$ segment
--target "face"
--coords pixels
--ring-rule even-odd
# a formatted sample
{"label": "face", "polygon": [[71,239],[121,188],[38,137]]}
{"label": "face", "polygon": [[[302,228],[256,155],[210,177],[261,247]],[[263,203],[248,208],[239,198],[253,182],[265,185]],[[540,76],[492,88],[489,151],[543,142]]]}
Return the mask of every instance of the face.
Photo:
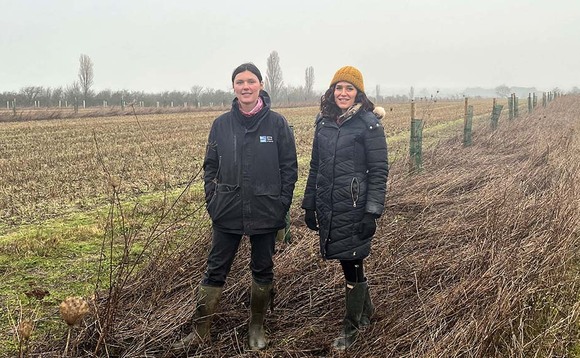
{"label": "face", "polygon": [[236,75],[234,79],[233,85],[234,93],[240,104],[247,106],[251,106],[255,105],[258,99],[259,95],[261,89],[263,89],[263,84],[261,83],[256,75],[249,71],[245,71]]}
{"label": "face", "polygon": [[334,94],[334,98],[335,102],[340,109],[344,112],[349,108],[355,103],[355,99],[358,92],[356,88],[350,82],[342,81],[335,84]]}

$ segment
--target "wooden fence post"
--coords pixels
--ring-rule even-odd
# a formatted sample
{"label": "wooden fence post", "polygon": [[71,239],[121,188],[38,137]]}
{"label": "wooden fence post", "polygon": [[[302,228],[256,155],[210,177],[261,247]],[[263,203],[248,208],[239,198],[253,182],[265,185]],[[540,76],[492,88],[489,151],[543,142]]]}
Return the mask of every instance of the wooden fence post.
{"label": "wooden fence post", "polygon": [[496,100],[494,97],[493,102],[492,112],[491,119],[491,127],[493,131],[497,128],[499,119],[504,105],[500,105],[496,104]]}
{"label": "wooden fence post", "polygon": [[465,102],[466,106],[464,121],[464,138],[463,142],[464,146],[471,146],[472,144],[472,133],[473,111],[473,106],[471,105],[467,106],[467,98]]}
{"label": "wooden fence post", "polygon": [[547,105],[547,103],[546,92],[543,92],[542,102],[542,106],[545,108]]}
{"label": "wooden fence post", "polygon": [[532,98],[532,94],[530,93],[529,92],[528,101],[528,114],[531,114],[533,110]]}
{"label": "wooden fence post", "polygon": [[411,103],[411,118],[410,139],[409,154],[410,152],[409,165],[409,173],[417,173],[422,171],[422,141],[423,119],[415,119],[415,103],[413,100]]}
{"label": "wooden fence post", "polygon": [[512,94],[510,94],[508,101],[509,114],[508,119],[512,120],[514,116],[514,105],[513,101],[514,95]]}
{"label": "wooden fence post", "polygon": [[514,107],[514,118],[517,118],[519,115],[519,99],[514,92],[514,99],[513,103]]}

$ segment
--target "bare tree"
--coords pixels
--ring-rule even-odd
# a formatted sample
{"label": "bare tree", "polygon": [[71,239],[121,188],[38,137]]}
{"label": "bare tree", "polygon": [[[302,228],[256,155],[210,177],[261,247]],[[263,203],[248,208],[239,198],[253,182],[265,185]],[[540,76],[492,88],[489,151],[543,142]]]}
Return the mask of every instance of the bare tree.
{"label": "bare tree", "polygon": [[82,53],[79,60],[80,63],[78,76],[79,80],[79,85],[81,89],[84,101],[87,101],[90,93],[91,86],[93,85],[94,75],[93,68],[93,64],[89,56]]}
{"label": "bare tree", "polygon": [[42,104],[47,107],[51,106],[53,103],[52,104],[53,96],[53,90],[51,87],[48,87],[44,88],[40,96],[43,100]]}
{"label": "bare tree", "polygon": [[511,94],[511,88],[504,84],[501,85],[496,87],[495,90],[496,94],[500,97],[504,98],[508,98]]}
{"label": "bare tree", "polygon": [[71,84],[66,86],[64,90],[65,99],[71,102],[75,100],[75,97],[77,97],[82,94],[80,86],[78,82],[76,81],[75,81]]}
{"label": "bare tree", "polygon": [[305,73],[305,95],[306,99],[307,99],[311,98],[313,91],[313,87],[315,79],[314,72],[314,67],[310,66],[306,68]]}
{"label": "bare tree", "polygon": [[79,112],[78,111],[78,100],[80,95],[82,94],[80,84],[76,81],[74,81],[71,85],[67,85],[64,91],[65,98],[68,102],[69,104],[73,104],[75,113]]}
{"label": "bare tree", "polygon": [[27,104],[28,105],[32,106],[36,100],[42,93],[44,89],[40,86],[29,86],[21,88],[20,93],[21,94],[26,98]]}
{"label": "bare tree", "polygon": [[52,100],[54,101],[53,105],[60,103],[58,102],[64,99],[64,90],[62,86],[59,86],[53,90],[52,96]]}
{"label": "bare tree", "polygon": [[410,87],[409,96],[409,100],[413,101],[414,99],[415,94],[414,93],[415,91],[413,86]]}
{"label": "bare tree", "polygon": [[277,99],[277,98],[280,93],[283,86],[282,71],[280,65],[280,60],[277,51],[272,51],[267,60],[267,69],[266,84],[265,86],[266,90],[270,95],[273,101]]}
{"label": "bare tree", "polygon": [[382,101],[381,95],[380,92],[380,84],[377,84],[376,87],[376,100],[375,100],[377,103]]}
{"label": "bare tree", "polygon": [[195,85],[191,87],[191,96],[195,106],[198,107],[199,107],[200,100],[200,96],[203,90],[203,86]]}

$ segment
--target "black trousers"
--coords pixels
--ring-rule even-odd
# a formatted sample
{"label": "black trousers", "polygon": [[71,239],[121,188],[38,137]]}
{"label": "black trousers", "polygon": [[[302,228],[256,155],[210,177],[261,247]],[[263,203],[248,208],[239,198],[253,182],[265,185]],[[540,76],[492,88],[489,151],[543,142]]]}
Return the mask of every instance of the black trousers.
{"label": "black trousers", "polygon": [[355,260],[340,260],[340,261],[346,281],[357,283],[366,281],[364,274],[364,270],[363,259],[357,259]]}
{"label": "black trousers", "polygon": [[[204,285],[221,287],[225,284],[226,278],[229,273],[243,235],[237,234],[226,233],[213,229],[212,245],[207,262],[207,270],[202,281]],[[255,282],[262,285],[270,284],[273,280],[273,257],[277,231],[271,233],[250,235],[251,249],[251,258],[250,267],[252,272],[252,276]]]}

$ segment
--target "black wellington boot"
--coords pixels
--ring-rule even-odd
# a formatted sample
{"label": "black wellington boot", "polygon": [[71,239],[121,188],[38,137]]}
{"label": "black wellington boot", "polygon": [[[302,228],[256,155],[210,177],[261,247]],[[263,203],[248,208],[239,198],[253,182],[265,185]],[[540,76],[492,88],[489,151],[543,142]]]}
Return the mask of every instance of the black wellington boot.
{"label": "black wellington boot", "polygon": [[368,285],[367,282],[355,283],[347,281],[345,293],[346,311],[342,335],[334,340],[333,348],[340,351],[344,351],[353,344],[357,337],[360,327],[360,321],[363,310],[364,303]]}

